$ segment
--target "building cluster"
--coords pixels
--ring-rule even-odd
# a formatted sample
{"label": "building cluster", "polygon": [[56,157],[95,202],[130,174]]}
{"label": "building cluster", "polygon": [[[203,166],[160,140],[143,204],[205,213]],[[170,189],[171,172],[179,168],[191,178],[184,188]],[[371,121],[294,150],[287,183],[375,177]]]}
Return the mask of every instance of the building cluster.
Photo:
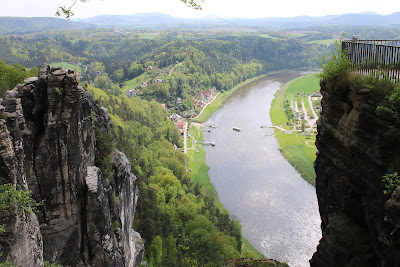
{"label": "building cluster", "polygon": [[172,114],[174,115],[171,115],[167,118],[170,120],[177,126],[181,133],[182,135],[184,132],[184,122],[181,116],[177,114]]}
{"label": "building cluster", "polygon": [[202,108],[214,98],[216,90],[216,88],[214,85],[210,90],[200,93],[199,97],[195,98],[194,99],[194,106],[197,108]]}

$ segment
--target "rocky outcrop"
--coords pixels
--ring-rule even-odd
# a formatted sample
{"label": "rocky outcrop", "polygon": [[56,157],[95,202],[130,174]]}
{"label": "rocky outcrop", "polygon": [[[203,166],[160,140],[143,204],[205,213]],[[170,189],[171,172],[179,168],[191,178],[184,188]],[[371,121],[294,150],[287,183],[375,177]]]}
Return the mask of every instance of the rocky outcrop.
{"label": "rocky outcrop", "polygon": [[321,91],[323,95],[321,116],[318,122],[318,132],[316,144],[318,149],[317,158],[315,164],[316,176],[316,187],[322,223],[323,236],[313,257],[310,262],[312,266],[400,266],[400,261],[398,228],[400,224],[400,188],[393,193],[392,199],[388,201],[389,195],[385,195],[382,177],[386,174],[399,170],[400,165],[399,138],[390,131],[390,122],[384,118],[377,116],[376,109],[381,100],[367,89],[360,89],[355,86],[350,86],[338,96],[327,89],[326,80],[321,84]]}
{"label": "rocky outcrop", "polygon": [[[94,124],[92,116],[96,116],[96,124],[102,132],[107,132],[112,125],[106,109],[97,107],[92,98],[85,89],[78,85],[74,72],[55,68],[51,69],[44,63],[40,68],[38,79],[29,79],[6,94],[0,106],[6,119],[0,121],[0,162],[0,178],[2,183],[20,184],[25,191],[29,188],[37,201],[44,201],[37,214],[33,213],[16,212],[7,224],[7,241],[2,243],[5,252],[3,258],[7,257],[19,266],[42,266],[43,259],[56,263],[73,266],[133,266],[140,263],[144,248],[139,234],[134,232],[132,227],[137,197],[136,177],[131,173],[129,162],[123,153],[116,151],[114,158],[114,178],[110,181],[102,177],[100,169],[94,166],[95,152],[95,143]],[[17,263],[22,257],[31,258],[30,264]],[[20,232],[27,233],[25,238]],[[30,238],[30,242],[25,242],[26,238]]]}

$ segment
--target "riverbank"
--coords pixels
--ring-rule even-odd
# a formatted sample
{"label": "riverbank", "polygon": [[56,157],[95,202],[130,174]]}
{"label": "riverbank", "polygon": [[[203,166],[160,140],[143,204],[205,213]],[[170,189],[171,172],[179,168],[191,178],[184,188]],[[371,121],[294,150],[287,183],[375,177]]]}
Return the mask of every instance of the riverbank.
{"label": "riverbank", "polygon": [[248,79],[240,83],[228,91],[224,91],[219,93],[212,102],[207,105],[207,106],[202,112],[196,119],[193,119],[194,122],[204,122],[208,120],[216,110],[218,110],[231,95],[239,89],[245,85],[264,77],[268,75],[269,74],[265,74],[263,75],[257,76],[250,79]]}
{"label": "riverbank", "polygon": [[[207,106],[197,118],[193,119],[192,120],[192,121],[201,123],[207,121],[212,115],[215,111],[219,109],[230,96],[239,89],[244,86],[259,79],[266,77],[266,76],[284,72],[289,70],[286,69],[284,70],[272,71],[265,74],[254,77],[246,80],[238,84],[228,91],[224,91],[218,94],[218,96],[214,98],[212,102],[207,105]],[[297,69],[293,69],[293,71],[296,70],[306,70],[309,68],[301,68]]]}
{"label": "riverbank", "polygon": [[[313,165],[316,157],[315,134],[312,130],[308,133],[301,132],[299,134],[294,126],[288,124],[288,119],[285,110],[285,101],[293,102],[293,98],[299,98],[303,100],[308,97],[301,94],[310,94],[316,90],[316,77],[312,75],[307,75],[290,81],[283,85],[275,94],[271,104],[270,115],[271,121],[274,126],[279,126],[287,131],[283,131],[275,130],[275,136],[279,144],[281,153],[285,158],[300,174],[304,180],[315,186],[315,171]],[[303,101],[304,109],[307,111],[311,110],[308,101]]]}

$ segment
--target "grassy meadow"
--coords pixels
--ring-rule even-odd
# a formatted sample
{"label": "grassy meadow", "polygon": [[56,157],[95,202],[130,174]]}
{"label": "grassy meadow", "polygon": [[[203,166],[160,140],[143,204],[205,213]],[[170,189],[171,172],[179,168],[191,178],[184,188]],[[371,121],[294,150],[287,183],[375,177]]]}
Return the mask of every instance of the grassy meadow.
{"label": "grassy meadow", "polygon": [[77,73],[81,73],[81,67],[77,65],[73,65],[69,63],[65,62],[55,62],[57,63],[52,63],[51,62],[50,67],[61,67],[65,70],[69,70],[72,69]]}
{"label": "grassy meadow", "polygon": [[[315,186],[315,172],[313,167],[313,163],[316,159],[315,134],[307,135],[295,131],[291,134],[287,134],[278,130],[275,130],[275,136],[279,143],[282,154],[296,169],[306,181]],[[319,79],[316,74],[312,74],[298,78],[287,83],[281,87],[276,94],[271,104],[270,115],[273,126],[281,126],[284,130],[289,130],[292,128],[287,125],[288,120],[284,110],[284,100],[295,101],[299,103],[303,102],[306,109],[310,112],[307,96],[319,90]]]}

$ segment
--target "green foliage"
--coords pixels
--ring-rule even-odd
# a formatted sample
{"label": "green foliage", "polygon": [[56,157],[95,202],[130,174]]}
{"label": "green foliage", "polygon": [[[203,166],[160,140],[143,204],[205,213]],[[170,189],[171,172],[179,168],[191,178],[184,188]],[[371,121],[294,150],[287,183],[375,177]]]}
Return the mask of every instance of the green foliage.
{"label": "green foliage", "polygon": [[8,261],[6,261],[1,263],[0,262],[0,267],[14,267],[15,266],[12,262]]}
{"label": "green foliage", "polygon": [[9,183],[0,185],[0,212],[22,209],[26,212],[36,211],[36,208],[42,204],[38,203],[33,199],[29,190],[25,190],[19,185],[14,186],[13,184]]}
{"label": "green foliage", "polygon": [[[33,199],[30,191],[24,189],[19,185],[14,186],[13,184],[9,183],[5,184],[0,184],[0,213],[7,212],[12,212],[10,211],[16,212],[21,209],[25,211],[25,212],[29,212],[36,211],[36,208],[43,204],[42,203],[38,203]],[[8,267],[15,266],[11,262],[7,261],[0,264],[1,267]],[[5,232],[4,225],[0,225],[0,234]],[[0,257],[2,256],[1,247],[0,245]],[[9,219],[6,218],[2,220]]]}
{"label": "green foliage", "polygon": [[118,220],[114,220],[113,225],[114,232],[115,231],[117,231],[121,225],[120,221]]}
{"label": "green foliage", "polygon": [[112,164],[113,160],[112,158],[112,154],[115,148],[115,143],[111,134],[107,133],[102,133],[97,129],[95,128],[96,145],[95,160],[95,165],[101,169],[104,178],[111,180],[113,172],[112,171]]}
{"label": "green foliage", "polygon": [[37,68],[27,69],[17,64],[8,65],[6,64],[0,59],[0,98],[4,96],[5,92],[12,89],[19,83],[23,83],[24,79],[29,78],[27,77],[37,76],[38,74],[38,70]]}
{"label": "green foliage", "polygon": [[392,194],[396,187],[399,186],[400,186],[400,177],[397,172],[393,172],[395,173],[389,173],[382,177],[383,178],[382,181],[383,182],[385,187],[384,192],[384,194]]}
{"label": "green foliage", "polygon": [[334,93],[340,96],[344,96],[348,90],[350,71],[350,63],[347,57],[347,51],[342,51],[341,40],[334,43],[334,48],[331,52],[331,58],[326,62],[324,57],[321,64],[322,70],[318,77],[328,81],[327,91]]}
{"label": "green foliage", "polygon": [[56,264],[48,262],[49,261],[44,261],[44,267],[64,267],[64,266],[60,264]]}
{"label": "green foliage", "polygon": [[291,121],[294,117],[293,111],[290,106],[289,100],[287,99],[284,100],[284,105],[283,105],[285,110],[286,118],[287,116],[287,121]]}
{"label": "green foliage", "polygon": [[55,88],[55,92],[59,94],[59,95],[63,94],[63,89],[61,88],[57,88],[59,87]]}
{"label": "green foliage", "polygon": [[395,84],[392,80],[389,79],[388,70],[376,69],[378,70],[371,71],[370,75],[351,74],[349,78],[350,83],[354,84],[359,88],[366,88],[370,89],[370,92],[374,94],[374,96],[378,97],[383,99],[392,95],[392,101],[396,94],[396,90],[398,90],[399,86]]}

